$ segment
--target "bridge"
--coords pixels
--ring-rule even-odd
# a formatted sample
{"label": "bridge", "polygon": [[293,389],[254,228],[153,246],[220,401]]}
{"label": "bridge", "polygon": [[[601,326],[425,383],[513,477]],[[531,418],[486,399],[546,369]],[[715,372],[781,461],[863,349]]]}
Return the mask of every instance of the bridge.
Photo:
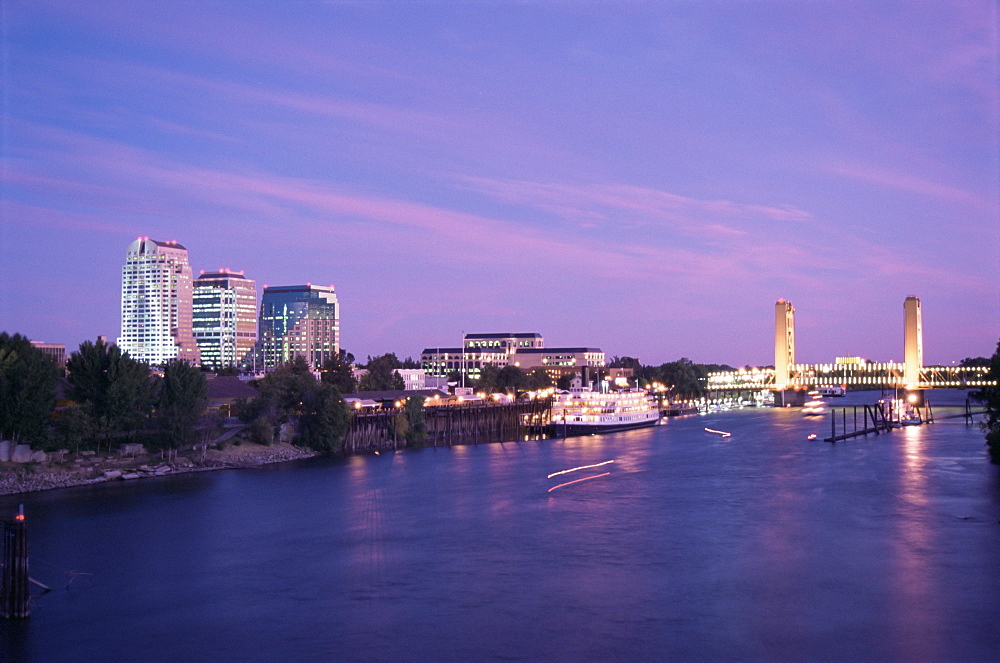
{"label": "bridge", "polygon": [[775,308],[775,368],[755,368],[713,373],[708,376],[707,388],[714,391],[751,390],[771,390],[785,402],[796,402],[804,391],[817,388],[898,389],[914,392],[942,388],[980,388],[986,386],[996,386],[997,382],[988,378],[988,367],[976,366],[924,366],[922,347],[922,313],[919,298],[911,296],[904,301],[904,362],[870,362],[857,357],[841,357],[831,364],[801,364],[795,362],[794,306],[784,299],[777,300]]}

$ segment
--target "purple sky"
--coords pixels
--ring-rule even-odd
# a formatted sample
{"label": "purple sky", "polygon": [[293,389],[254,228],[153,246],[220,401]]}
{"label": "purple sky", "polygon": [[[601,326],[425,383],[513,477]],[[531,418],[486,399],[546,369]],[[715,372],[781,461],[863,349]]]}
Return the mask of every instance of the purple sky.
{"label": "purple sky", "polygon": [[2,2],[2,224],[0,228],[0,329],[69,346],[101,334],[116,338],[120,328],[120,275],[127,245],[139,234],[186,245],[194,270],[241,269],[260,284],[335,283],[342,306],[342,346],[359,357],[386,352],[416,356],[425,347],[459,344],[462,332],[539,332],[551,345],[594,346],[655,364],[680,358],[739,365],[773,363],[774,301],[786,297],[797,309],[798,360],[821,363],[849,353],[877,360],[903,360],[903,299],[916,294],[923,303],[925,364],[992,354],[1000,331],[998,2],[512,2]]}

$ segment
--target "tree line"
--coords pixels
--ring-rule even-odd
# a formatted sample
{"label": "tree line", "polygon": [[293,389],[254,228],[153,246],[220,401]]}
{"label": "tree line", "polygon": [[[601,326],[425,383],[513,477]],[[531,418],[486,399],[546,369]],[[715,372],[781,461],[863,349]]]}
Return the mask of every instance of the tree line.
{"label": "tree line", "polygon": [[[56,409],[59,374],[54,362],[24,336],[2,332],[0,336],[0,438],[28,444],[37,449],[111,450],[124,444],[138,442],[153,448],[174,449],[212,442],[223,433],[222,416],[208,411],[208,386],[205,372],[181,360],[168,363],[160,374],[105,341],[85,341],[66,361],[68,405]],[[353,416],[341,394],[359,391],[403,390],[404,384],[396,369],[417,365],[410,357],[401,361],[392,353],[368,359],[366,373],[358,383],[353,374],[354,356],[341,350],[340,354],[324,363],[317,379],[303,358],[297,357],[250,384],[259,391],[256,397],[237,401],[237,416],[247,424],[247,434],[253,442],[271,444],[280,430],[289,425],[294,443],[328,453],[339,452]],[[395,424],[398,434],[413,442],[421,442],[424,428],[422,409],[410,398]],[[236,375],[234,370],[223,371],[219,375]]]}

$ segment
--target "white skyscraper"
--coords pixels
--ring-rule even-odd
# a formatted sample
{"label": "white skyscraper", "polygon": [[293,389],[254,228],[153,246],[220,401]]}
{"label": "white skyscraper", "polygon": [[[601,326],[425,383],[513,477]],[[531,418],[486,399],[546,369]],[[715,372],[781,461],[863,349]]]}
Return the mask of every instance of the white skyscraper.
{"label": "white skyscraper", "polygon": [[125,265],[122,270],[122,329],[117,345],[134,359],[154,366],[163,365],[173,359],[181,359],[197,365],[200,360],[200,354],[192,330],[192,272],[188,262],[187,249],[176,242],[161,242],[140,236],[128,246]]}

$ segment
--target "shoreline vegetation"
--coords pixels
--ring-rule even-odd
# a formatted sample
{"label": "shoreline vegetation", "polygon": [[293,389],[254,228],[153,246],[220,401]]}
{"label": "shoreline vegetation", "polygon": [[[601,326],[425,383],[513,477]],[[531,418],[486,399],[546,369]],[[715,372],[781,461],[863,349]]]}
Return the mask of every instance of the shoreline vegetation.
{"label": "shoreline vegetation", "polygon": [[77,453],[51,453],[45,462],[18,463],[0,462],[0,495],[14,495],[114,481],[122,481],[214,470],[250,468],[308,458],[320,455],[316,451],[285,443],[263,445],[247,442],[227,445],[221,449],[210,447],[204,449],[199,446],[176,452],[145,452],[129,455],[118,453],[106,454],[84,451]]}

